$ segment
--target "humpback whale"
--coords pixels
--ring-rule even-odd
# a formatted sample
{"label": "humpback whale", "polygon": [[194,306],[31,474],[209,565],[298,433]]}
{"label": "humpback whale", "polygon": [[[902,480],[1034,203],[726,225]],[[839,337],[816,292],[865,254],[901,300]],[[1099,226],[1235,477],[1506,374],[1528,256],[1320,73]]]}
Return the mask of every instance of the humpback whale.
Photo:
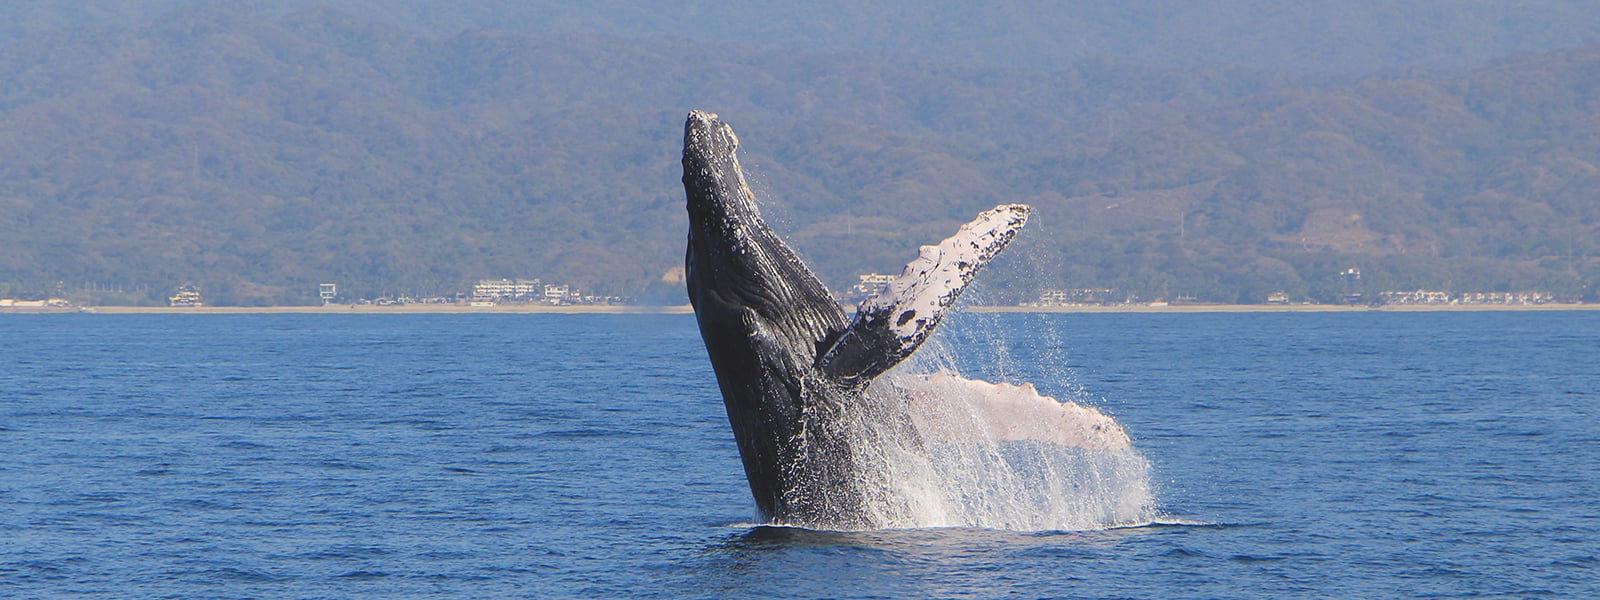
{"label": "humpback whale", "polygon": [[[766,522],[830,529],[862,529],[893,525],[881,506],[885,449],[861,443],[860,429],[891,435],[913,453],[922,447],[930,412],[919,409],[933,387],[952,376],[938,374],[889,382],[884,374],[913,353],[926,340],[977,272],[1008,244],[1027,221],[1031,208],[1021,204],[1006,204],[984,211],[939,244],[925,246],[883,292],[863,301],[850,317],[826,287],[764,221],[738,162],[739,137],[715,113],[691,111],[685,125],[682,162],[689,223],[686,258],[687,291],[723,400],[756,508]],[[955,387],[968,384],[1003,390],[1007,400],[979,413],[983,432],[1038,438],[1065,434],[1027,430],[1057,418],[1063,404],[1034,392],[1032,386],[1005,386],[962,380]],[[1079,421],[1097,441],[1078,444],[1126,444],[1127,438],[1111,420],[1097,413]]]}

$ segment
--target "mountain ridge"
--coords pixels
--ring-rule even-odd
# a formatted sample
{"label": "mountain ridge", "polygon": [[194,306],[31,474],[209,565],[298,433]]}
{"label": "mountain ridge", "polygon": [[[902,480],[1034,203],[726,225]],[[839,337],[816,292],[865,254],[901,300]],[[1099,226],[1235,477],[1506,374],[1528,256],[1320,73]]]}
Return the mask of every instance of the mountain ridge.
{"label": "mountain ridge", "polygon": [[362,295],[452,293],[482,277],[544,277],[603,294],[671,299],[683,293],[661,277],[681,262],[683,219],[676,164],[682,115],[692,107],[718,111],[745,137],[745,162],[775,224],[836,290],[866,271],[891,271],[978,211],[1001,202],[1030,201],[1039,216],[1012,251],[1025,266],[991,271],[988,295],[1000,302],[1026,299],[1045,287],[1115,287],[1139,295],[1258,301],[1272,290],[1321,299],[1337,296],[1337,272],[1359,265],[1373,286],[1431,286],[1465,290],[1539,287],[1575,297],[1593,293],[1597,270],[1594,136],[1596,45],[1513,55],[1471,70],[1345,78],[1223,67],[1178,70],[1101,57],[1058,72],[967,67],[846,52],[799,53],[693,40],[475,30],[435,39],[336,11],[310,10],[270,18],[248,9],[190,10],[149,26],[47,33],[0,42],[0,76],[17,83],[0,93],[0,236],[12,250],[0,258],[0,294],[54,287],[145,290],[101,301],[157,302],[170,287],[194,280],[219,304],[309,303],[322,280]]}

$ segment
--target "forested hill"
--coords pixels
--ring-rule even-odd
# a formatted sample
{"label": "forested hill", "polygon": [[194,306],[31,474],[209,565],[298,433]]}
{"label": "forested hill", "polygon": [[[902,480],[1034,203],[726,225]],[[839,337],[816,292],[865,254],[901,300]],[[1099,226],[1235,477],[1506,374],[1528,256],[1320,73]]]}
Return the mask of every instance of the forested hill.
{"label": "forested hill", "polygon": [[[740,44],[765,50],[840,51],[899,57],[919,57],[940,63],[1059,70],[1091,57],[1118,56],[1145,64],[1192,67],[1226,64],[1263,68],[1361,73],[1417,67],[1467,67],[1518,52],[1548,50],[1600,40],[1600,14],[1591,0],[1436,0],[1401,2],[1390,0],[1329,0],[1291,4],[1274,0],[1140,0],[1136,2],[1064,2],[1057,0],[814,0],[806,2],[783,0],[652,0],[274,0],[270,2],[230,2],[276,17],[323,5],[435,38],[485,28],[551,35],[597,33],[620,38],[659,37]],[[219,3],[215,0],[9,0],[0,7],[0,39],[88,25],[143,24],[167,19],[170,12]]]}
{"label": "forested hill", "polygon": [[715,110],[736,127],[767,214],[832,287],[844,287],[861,271],[892,271],[977,211],[1002,201],[1035,203],[1035,221],[986,284],[993,299],[1024,299],[1041,287],[1115,287],[1144,295],[1256,301],[1272,290],[1328,298],[1338,270],[1358,265],[1371,286],[1549,290],[1581,296],[1600,278],[1600,204],[1593,197],[1600,179],[1600,46],[1514,55],[1465,71],[1392,73],[1357,80],[1227,67],[1154,67],[1114,58],[1084,60],[1062,69],[1001,69],[851,52],[799,52],[687,39],[473,29],[441,38],[322,8],[275,15],[209,6],[179,11],[141,26],[47,27],[0,43],[0,294],[64,288],[131,291],[93,298],[103,302],[154,301],[184,281],[198,282],[216,304],[309,302],[317,282],[336,281],[353,295],[450,293],[484,277],[541,277],[600,293],[681,301],[681,291],[660,279],[681,262],[685,223],[678,163],[682,118],[690,107]]}

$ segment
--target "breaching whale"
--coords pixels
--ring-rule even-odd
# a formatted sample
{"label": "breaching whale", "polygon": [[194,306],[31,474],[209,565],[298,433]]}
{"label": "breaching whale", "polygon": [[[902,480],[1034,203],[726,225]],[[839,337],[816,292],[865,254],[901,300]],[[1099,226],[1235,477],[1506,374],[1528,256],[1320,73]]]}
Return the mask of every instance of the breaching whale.
{"label": "breaching whale", "polygon": [[[985,211],[937,245],[925,246],[883,292],[862,302],[850,318],[821,282],[764,221],[739,165],[737,136],[715,113],[692,111],[685,126],[682,162],[689,226],[686,260],[687,291],[716,377],[757,509],[767,522],[833,529],[875,528],[892,524],[880,508],[883,482],[873,472],[885,451],[860,443],[859,428],[887,431],[914,451],[923,443],[921,426],[931,418],[917,409],[925,393],[911,387],[939,384],[942,374],[909,379],[911,386],[876,380],[922,345],[978,271],[1011,241],[1030,215],[1029,206],[1009,203]],[[1032,387],[959,381],[1003,391],[1007,399],[986,410],[998,415],[980,424],[983,433],[1041,438],[1064,434],[1025,430],[1058,420],[1062,404],[1034,392]],[[1087,408],[1094,415],[1084,422],[1099,442],[1077,441],[1086,448],[1098,443],[1126,444],[1127,438],[1112,421]]]}

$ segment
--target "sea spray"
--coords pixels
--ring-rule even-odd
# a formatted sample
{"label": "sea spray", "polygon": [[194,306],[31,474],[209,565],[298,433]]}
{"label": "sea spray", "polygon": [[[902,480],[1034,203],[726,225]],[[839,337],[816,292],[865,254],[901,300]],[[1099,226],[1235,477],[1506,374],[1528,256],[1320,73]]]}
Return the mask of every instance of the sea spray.
{"label": "sea spray", "polygon": [[840,426],[853,450],[858,487],[867,497],[867,521],[880,528],[971,527],[1030,531],[1100,529],[1148,523],[1156,516],[1147,460],[1135,449],[1125,431],[1112,419],[1091,406],[1070,400],[1063,401],[1041,394],[1030,384],[997,383],[962,377],[954,368],[953,353],[946,344],[923,348],[926,358],[902,366],[874,382],[859,404],[845,408]]}

